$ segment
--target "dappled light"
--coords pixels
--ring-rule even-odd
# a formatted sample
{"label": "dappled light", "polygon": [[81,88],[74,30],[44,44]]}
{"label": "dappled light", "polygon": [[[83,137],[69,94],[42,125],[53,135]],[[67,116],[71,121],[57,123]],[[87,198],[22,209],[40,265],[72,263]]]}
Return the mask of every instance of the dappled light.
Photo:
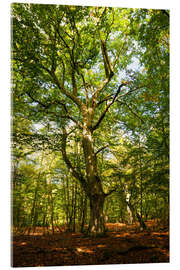
{"label": "dappled light", "polygon": [[39,265],[43,266],[54,265],[86,265],[107,263],[111,264],[116,263],[136,263],[169,262],[169,235],[168,231],[158,231],[158,227],[156,225],[156,231],[152,231],[153,222],[152,222],[147,231],[143,232],[138,231],[137,225],[129,226],[119,224],[119,228],[118,232],[111,231],[111,223],[106,224],[106,228],[109,229],[105,236],[98,238],[85,237],[80,233],[68,233],[68,232],[45,235],[43,237],[39,236],[14,235],[13,240],[13,256],[14,266],[35,266]]}
{"label": "dappled light", "polygon": [[22,242],[21,244],[20,242],[20,246],[23,246],[27,244],[26,242]]}
{"label": "dappled light", "polygon": [[94,253],[94,251],[85,247],[79,247],[81,248],[77,248],[76,250],[81,253],[86,253],[90,254]]}

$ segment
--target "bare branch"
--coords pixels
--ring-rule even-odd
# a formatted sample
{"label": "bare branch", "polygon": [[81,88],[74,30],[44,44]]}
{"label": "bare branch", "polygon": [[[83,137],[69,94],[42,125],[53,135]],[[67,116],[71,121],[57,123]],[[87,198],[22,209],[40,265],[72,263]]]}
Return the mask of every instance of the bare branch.
{"label": "bare branch", "polygon": [[119,96],[120,99],[122,97],[128,95],[135,91],[139,90],[141,88],[145,87],[145,85],[140,85],[142,86],[139,86],[131,90],[130,90],[127,92]]}
{"label": "bare branch", "polygon": [[113,98],[112,97],[112,101],[108,103],[105,109],[99,118],[97,122],[92,128],[92,130],[93,130],[97,129],[104,118],[107,112],[111,106],[115,101],[120,92],[121,88],[127,84],[123,83],[118,87],[118,89]]}
{"label": "bare branch", "polygon": [[85,90],[86,100],[86,105],[90,104],[89,103],[88,89],[87,84],[84,77],[83,73],[80,74],[83,82],[83,86]]}
{"label": "bare branch", "polygon": [[106,75],[106,78],[110,78],[112,77],[114,73],[113,68],[112,66],[107,52],[106,43],[102,38],[101,35],[101,33],[98,34],[100,34],[101,46],[101,50],[103,57],[104,66]]}
{"label": "bare branch", "polygon": [[60,101],[56,101],[56,104],[62,105],[66,114],[65,116],[60,116],[63,118],[67,118],[71,120],[75,123],[76,123],[79,128],[82,128],[82,126],[81,122],[80,122],[73,117],[69,112],[65,104],[66,103],[64,103]]}
{"label": "bare branch", "polygon": [[108,84],[110,80],[113,75],[112,76],[107,78],[102,82],[100,86],[94,93],[92,97],[92,99],[93,99],[98,96],[98,93],[103,90],[104,87]]}
{"label": "bare branch", "polygon": [[106,197],[110,195],[118,189],[116,188],[111,190],[107,193],[105,193],[105,195]]}
{"label": "bare branch", "polygon": [[100,105],[106,101],[107,101],[113,98],[112,95],[110,95],[106,97],[98,102],[97,105],[98,107]]}
{"label": "bare branch", "polygon": [[167,10],[162,10],[162,11],[169,19],[169,12],[168,14]]}
{"label": "bare branch", "polygon": [[105,41],[101,38],[101,34],[99,32],[101,43],[101,49],[103,57],[104,67],[106,75],[106,77],[103,82],[102,82],[100,86],[95,92],[92,97],[92,101],[96,96],[97,98],[98,93],[107,85],[113,76],[114,74],[113,66],[112,66],[108,55],[106,46]]}
{"label": "bare branch", "polygon": [[57,26],[56,29],[58,35],[60,39],[60,41],[61,39],[63,43],[68,50],[71,56],[71,52],[70,48],[63,37],[62,36],[59,31],[59,29]]}
{"label": "bare branch", "polygon": [[72,75],[71,73],[72,77],[72,81],[73,91],[73,95],[76,96],[77,96],[77,89],[75,75],[74,69],[72,66]]}
{"label": "bare branch", "polygon": [[65,69],[65,65],[63,59],[60,59],[62,64],[62,70],[63,68],[62,74],[63,72],[62,77],[62,84],[64,88],[65,77],[65,74],[66,70]]}
{"label": "bare branch", "polygon": [[49,73],[56,84],[61,92],[69,98],[81,109],[81,108],[83,105],[83,104],[78,97],[70,92],[64,88],[63,84],[62,86],[55,73],[56,72],[53,72],[44,66],[42,64],[42,68],[48,72]]}
{"label": "bare branch", "polygon": [[108,144],[104,146],[99,149],[95,152],[95,156],[96,155],[109,146],[108,145]]}
{"label": "bare branch", "polygon": [[43,108],[47,109],[53,104],[48,104],[48,105],[43,103],[40,101],[34,98],[30,92],[31,91],[27,91],[26,94],[35,102],[42,106]]}
{"label": "bare branch", "polygon": [[77,106],[81,109],[81,108],[83,105],[83,104],[78,97],[74,95],[67,90],[62,86],[55,73],[52,74],[51,72],[52,78],[53,76],[54,81],[62,93],[72,100]]}

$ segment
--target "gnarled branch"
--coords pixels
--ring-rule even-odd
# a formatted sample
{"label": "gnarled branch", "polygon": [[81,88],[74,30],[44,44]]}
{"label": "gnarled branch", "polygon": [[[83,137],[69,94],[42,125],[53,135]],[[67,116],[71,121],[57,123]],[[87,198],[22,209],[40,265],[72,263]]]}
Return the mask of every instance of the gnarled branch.
{"label": "gnarled branch", "polygon": [[115,101],[120,92],[121,88],[127,84],[123,83],[119,86],[117,91],[112,99],[112,101],[108,103],[106,107],[96,123],[92,128],[92,130],[93,130],[97,129],[104,118],[107,112],[111,106]]}
{"label": "gnarled branch", "polygon": [[96,155],[103,150],[108,147],[108,144],[104,146],[99,149],[95,152],[95,156]]}

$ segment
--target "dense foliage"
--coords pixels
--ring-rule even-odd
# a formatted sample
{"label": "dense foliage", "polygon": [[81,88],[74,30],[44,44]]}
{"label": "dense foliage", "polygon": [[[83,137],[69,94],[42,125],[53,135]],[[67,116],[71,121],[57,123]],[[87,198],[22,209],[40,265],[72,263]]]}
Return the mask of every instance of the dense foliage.
{"label": "dense foliage", "polygon": [[[169,208],[169,13],[165,10],[154,10],[73,6],[26,4],[12,4],[12,11],[12,137],[12,162],[13,226],[29,230],[36,226],[51,226],[52,230],[61,224],[66,224],[71,231],[79,230],[84,231],[85,224],[89,223],[90,232],[104,232],[103,222],[132,222],[138,220],[143,228],[145,220],[155,218],[164,223],[168,222]],[[97,209],[97,216],[93,210]],[[100,218],[103,210],[103,219]]]}

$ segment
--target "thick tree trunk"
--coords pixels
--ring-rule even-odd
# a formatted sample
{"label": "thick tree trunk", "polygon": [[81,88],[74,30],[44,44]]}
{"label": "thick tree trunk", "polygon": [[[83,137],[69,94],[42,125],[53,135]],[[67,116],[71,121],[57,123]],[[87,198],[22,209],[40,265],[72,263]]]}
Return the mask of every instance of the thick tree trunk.
{"label": "thick tree trunk", "polygon": [[106,197],[104,192],[103,191],[102,184],[97,171],[97,164],[96,155],[94,149],[92,133],[90,129],[88,129],[86,125],[84,125],[83,134],[83,148],[85,160],[86,168],[86,174],[88,185],[87,190],[86,192],[89,198],[90,202],[90,216],[88,232],[91,235],[97,236],[97,235],[106,233],[105,232],[105,228],[104,219],[103,209],[105,197]]}
{"label": "thick tree trunk", "polygon": [[105,197],[104,195],[97,194],[96,196],[92,196],[90,199],[90,217],[89,224],[88,233],[93,236],[102,235],[105,233],[104,215],[103,210],[104,203]]}
{"label": "thick tree trunk", "polygon": [[90,201],[90,212],[89,229],[88,231],[90,235],[96,236],[99,234],[104,234],[105,230],[104,220],[104,216],[103,211],[104,201],[107,195],[103,190],[102,185],[97,169],[97,161],[96,154],[94,150],[93,134],[93,130],[91,125],[92,121],[93,110],[87,108],[83,110],[83,121],[82,140],[82,144],[85,163],[86,172],[85,176],[82,176],[81,172],[78,172],[69,159],[66,152],[66,145],[67,133],[65,129],[63,130],[62,143],[62,154],[63,158],[70,170],[73,176],[78,179],[84,190],[86,195]]}

